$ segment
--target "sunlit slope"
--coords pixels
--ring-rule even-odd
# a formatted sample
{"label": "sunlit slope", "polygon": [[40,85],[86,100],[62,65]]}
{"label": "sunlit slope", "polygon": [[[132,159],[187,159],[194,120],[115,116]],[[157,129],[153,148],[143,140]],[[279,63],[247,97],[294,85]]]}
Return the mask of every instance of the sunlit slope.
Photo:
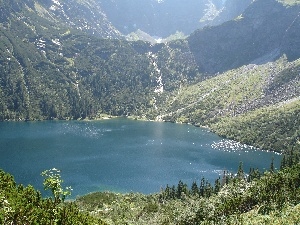
{"label": "sunlit slope", "polygon": [[[218,76],[196,84],[192,86],[185,87],[161,105],[161,117],[163,120],[190,123],[197,125],[207,125],[211,127],[218,133],[237,140],[269,149],[281,150],[285,144],[290,145],[295,143],[295,139],[299,130],[299,118],[300,74],[300,60],[287,62],[284,57],[277,61],[261,65],[250,65],[226,72]],[[285,126],[289,132],[285,132],[277,127],[272,125],[279,122],[281,126]],[[250,133],[256,133],[256,137],[251,137]],[[271,125],[264,129],[267,123]],[[275,145],[274,138],[278,138]],[[268,143],[262,144],[263,140]],[[287,122],[283,124],[282,120]],[[274,133],[268,138],[266,137]]]}
{"label": "sunlit slope", "polygon": [[280,2],[286,5],[295,5],[300,4],[300,1],[298,0],[278,0],[278,2]]}
{"label": "sunlit slope", "polygon": [[11,0],[7,1],[0,1],[0,23],[10,18],[12,21],[16,19],[22,21],[27,21],[30,25],[31,19],[36,20],[35,22],[40,23],[40,18],[44,18],[44,22],[52,22],[58,27],[63,26],[82,31],[90,35],[105,38],[121,38],[122,36],[120,32],[115,28],[107,18],[104,11],[100,5],[100,1],[90,0],[46,0]]}
{"label": "sunlit slope", "polygon": [[217,123],[212,125],[212,129],[216,131],[219,134],[242,142],[256,145],[263,149],[268,149],[280,151],[289,147],[291,148],[299,142],[300,132],[300,99],[299,97],[286,103],[280,103],[274,106],[266,107],[235,117],[228,117],[223,119]]}

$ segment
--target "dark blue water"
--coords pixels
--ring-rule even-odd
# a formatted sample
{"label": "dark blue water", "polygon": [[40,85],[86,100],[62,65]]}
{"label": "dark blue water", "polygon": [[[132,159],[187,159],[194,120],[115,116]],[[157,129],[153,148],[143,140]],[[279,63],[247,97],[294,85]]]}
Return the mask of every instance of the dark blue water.
{"label": "dark blue water", "polygon": [[34,122],[6,122],[0,123],[0,168],[12,174],[18,183],[31,184],[43,191],[41,172],[47,169],[56,168],[60,169],[65,186],[73,186],[73,198],[90,192],[107,190],[122,192],[137,192],[148,193],[159,192],[162,186],[177,184],[179,180],[190,183],[195,180],[199,181],[203,176],[211,181],[219,177],[223,170],[236,172],[239,162],[243,161],[245,171],[248,171],[250,166],[261,169],[270,167],[271,159],[275,157],[275,165],[279,165],[281,157],[273,153],[261,151],[227,141],[204,129],[191,126],[167,123],[135,121],[126,119],[114,119],[101,121],[56,121]]}

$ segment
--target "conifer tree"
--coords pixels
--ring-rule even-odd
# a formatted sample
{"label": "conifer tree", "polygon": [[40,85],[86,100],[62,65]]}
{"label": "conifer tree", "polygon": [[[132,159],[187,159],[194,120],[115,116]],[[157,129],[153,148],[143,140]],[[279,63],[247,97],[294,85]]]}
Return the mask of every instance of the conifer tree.
{"label": "conifer tree", "polygon": [[193,181],[191,188],[191,195],[195,196],[199,196],[199,191],[198,186],[196,182],[197,181]]}
{"label": "conifer tree", "polygon": [[270,167],[270,172],[274,172],[275,171],[274,164],[274,157],[272,157],[272,159]]}
{"label": "conifer tree", "polygon": [[199,189],[199,193],[201,197],[204,197],[204,191],[205,185],[205,181],[204,177],[202,177]]}
{"label": "conifer tree", "polygon": [[217,194],[220,190],[221,189],[220,176],[219,178],[215,180],[214,193]]}
{"label": "conifer tree", "polygon": [[243,163],[241,162],[240,161],[237,173],[237,178],[240,179],[244,179],[244,178]]}

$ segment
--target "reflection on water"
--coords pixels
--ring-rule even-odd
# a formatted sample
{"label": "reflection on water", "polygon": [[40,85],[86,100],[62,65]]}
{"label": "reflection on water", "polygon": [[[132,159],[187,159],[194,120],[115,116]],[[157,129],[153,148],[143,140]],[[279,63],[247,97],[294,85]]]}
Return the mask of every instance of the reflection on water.
{"label": "reflection on water", "polygon": [[179,124],[136,121],[124,119],[114,119],[102,121],[53,121],[20,123],[8,122],[0,123],[0,152],[1,156],[0,167],[15,176],[17,182],[34,185],[42,191],[42,178],[39,174],[44,170],[55,167],[60,169],[66,186],[71,185],[74,190],[73,197],[95,191],[109,190],[114,191],[128,192],[132,191],[146,193],[157,192],[167,184],[172,185],[177,184],[179,180],[190,183],[198,181],[203,177],[213,182],[226,170],[236,172],[239,162],[243,161],[245,172],[251,167],[263,169],[269,167],[273,156],[275,160],[275,165],[279,166],[280,156],[273,153],[261,151],[252,147],[221,138],[205,129]]}

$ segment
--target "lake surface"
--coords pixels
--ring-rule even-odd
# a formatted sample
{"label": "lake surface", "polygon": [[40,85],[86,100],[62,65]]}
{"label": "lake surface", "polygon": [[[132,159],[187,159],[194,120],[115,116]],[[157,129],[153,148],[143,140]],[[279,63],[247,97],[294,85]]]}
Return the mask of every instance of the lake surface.
{"label": "lake surface", "polygon": [[250,166],[261,169],[270,167],[272,156],[275,160],[275,165],[279,167],[281,156],[274,153],[261,151],[223,139],[205,129],[191,126],[170,123],[137,121],[121,118],[109,120],[97,121],[54,121],[32,122],[0,122],[0,168],[12,174],[18,183],[30,184],[42,191],[43,178],[39,175],[44,170],[54,168],[60,169],[65,186],[72,186],[73,190],[72,198],[91,192],[98,191],[136,192],[147,193],[159,192],[161,187],[168,185],[177,185],[179,179],[190,184],[195,180],[199,182],[202,177],[214,182],[224,170],[236,172],[240,161],[243,161],[244,169],[247,173]]}

